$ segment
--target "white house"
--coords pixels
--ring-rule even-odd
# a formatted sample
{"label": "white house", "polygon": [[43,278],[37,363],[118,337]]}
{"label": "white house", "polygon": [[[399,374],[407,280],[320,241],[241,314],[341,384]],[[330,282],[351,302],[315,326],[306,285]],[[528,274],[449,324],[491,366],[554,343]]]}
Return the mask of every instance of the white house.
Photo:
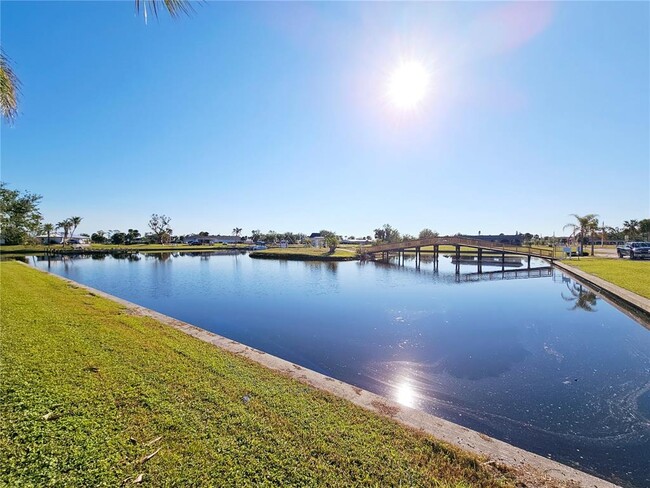
{"label": "white house", "polygon": [[325,237],[321,236],[321,234],[319,233],[312,233],[309,237],[312,247],[315,247],[319,248],[321,247],[325,247]]}
{"label": "white house", "polygon": [[[36,239],[40,241],[40,243],[45,245],[52,244],[62,244],[64,238],[64,234],[54,232],[56,233],[50,233],[48,241],[48,235],[42,235],[36,236]],[[80,245],[85,245],[90,244],[90,238],[86,236],[75,235],[73,236],[68,236],[67,240],[67,244]]]}
{"label": "white house", "polygon": [[204,236],[196,234],[194,234],[183,237],[182,242],[186,244],[192,244],[211,245],[219,243],[228,244],[233,244],[241,242],[241,238],[237,236],[230,236],[212,235]]}

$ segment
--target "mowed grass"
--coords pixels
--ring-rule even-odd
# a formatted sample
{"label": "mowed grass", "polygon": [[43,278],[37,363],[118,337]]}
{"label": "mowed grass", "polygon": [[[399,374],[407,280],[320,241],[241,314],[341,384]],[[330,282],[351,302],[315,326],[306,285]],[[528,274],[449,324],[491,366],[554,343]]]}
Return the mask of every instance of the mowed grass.
{"label": "mowed grass", "polygon": [[[124,245],[102,244],[92,244],[79,248],[82,250],[107,251],[140,251],[144,252],[153,251],[195,251],[218,250],[224,248],[247,248],[251,245],[237,243],[239,244],[224,244],[202,245],[193,246],[186,244],[138,244]],[[8,245],[0,246],[0,254],[5,255],[18,255],[44,253],[50,250],[58,252],[75,252],[75,247],[69,245],[63,246],[58,244],[49,246],[41,245]]]}
{"label": "mowed grass", "polygon": [[587,258],[575,259],[563,260],[563,264],[572,266],[610,282],[647,298],[650,298],[650,260],[643,261],[639,260],[600,258]]}
{"label": "mowed grass", "polygon": [[329,248],[315,248],[299,246],[284,248],[271,248],[266,250],[254,251],[250,253],[250,257],[261,258],[288,259],[323,260],[332,260],[336,261],[356,259],[356,248],[345,248],[337,247],[333,253],[329,252]]}
{"label": "mowed grass", "polygon": [[486,486],[514,486],[511,481],[474,457],[417,432],[200,341],[149,318],[135,315],[120,305],[17,262],[1,262],[0,267],[1,326],[0,387],[0,486],[118,486],[141,475],[145,486]]}

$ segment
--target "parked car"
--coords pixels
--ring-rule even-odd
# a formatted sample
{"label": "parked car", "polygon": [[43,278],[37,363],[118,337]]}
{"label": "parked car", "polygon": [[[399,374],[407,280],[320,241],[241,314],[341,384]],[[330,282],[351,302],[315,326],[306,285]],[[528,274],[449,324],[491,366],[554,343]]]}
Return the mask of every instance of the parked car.
{"label": "parked car", "polygon": [[630,242],[616,247],[619,258],[623,258],[625,256],[629,256],[630,259],[637,259],[650,258],[650,242]]}

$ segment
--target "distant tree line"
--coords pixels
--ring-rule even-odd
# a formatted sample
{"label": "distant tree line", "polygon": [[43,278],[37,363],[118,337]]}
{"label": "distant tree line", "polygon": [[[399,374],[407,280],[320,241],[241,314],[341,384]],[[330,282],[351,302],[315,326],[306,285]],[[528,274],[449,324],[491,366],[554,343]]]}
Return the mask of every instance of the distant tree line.
{"label": "distant tree line", "polygon": [[[11,189],[4,183],[0,181],[0,236],[6,245],[12,245],[36,243],[36,236],[47,236],[47,242],[58,230],[62,231],[61,245],[67,245],[75,233],[83,218],[78,216],[69,217],[54,224],[44,222],[39,208],[42,196],[29,192]],[[607,226],[600,222],[597,214],[578,215],[573,213],[574,220],[563,227],[571,231],[570,237],[583,244],[601,241],[615,241],[650,240],[650,218],[625,220],[620,227]],[[142,235],[138,229],[97,231],[90,236],[91,242],[105,244],[161,243],[180,242],[182,237],[172,235],[171,218],[163,214],[152,214],[148,223],[150,231]],[[236,226],[231,233],[243,240],[263,241],[270,244],[276,244],[283,240],[290,244],[310,244],[309,237],[303,233],[252,230],[250,236],[241,236],[242,228]],[[389,223],[374,229],[374,239],[379,242],[394,242],[417,239],[409,234],[402,234]],[[554,238],[525,233],[521,234],[525,244],[551,244]],[[321,230],[320,235],[326,238],[326,244],[330,247],[343,240],[343,237],[330,230]],[[418,235],[419,239],[437,237],[438,233],[428,228],[423,228]],[[371,235],[357,239],[372,241]],[[355,240],[355,236],[350,236],[346,239]],[[200,235],[210,235],[205,230]]]}

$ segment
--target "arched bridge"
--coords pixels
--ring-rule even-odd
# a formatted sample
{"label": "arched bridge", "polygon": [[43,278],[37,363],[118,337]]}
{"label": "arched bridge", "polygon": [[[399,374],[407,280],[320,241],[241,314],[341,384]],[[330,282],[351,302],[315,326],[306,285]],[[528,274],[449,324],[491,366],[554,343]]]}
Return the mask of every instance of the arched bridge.
{"label": "arched bridge", "polygon": [[[492,242],[485,240],[473,239],[457,236],[445,236],[374,245],[364,249],[365,253],[374,257],[387,261],[391,254],[396,254],[398,258],[403,261],[405,252],[414,252],[416,257],[416,264],[419,263],[421,253],[433,253],[434,259],[438,260],[441,245],[446,248],[442,252],[455,256],[456,262],[460,262],[461,256],[469,254],[476,255],[479,268],[483,259],[489,257],[501,257],[501,262],[505,265],[505,256],[510,254],[528,257],[528,268],[530,268],[530,258],[541,258],[551,262],[556,259],[555,248],[548,248],[528,246],[518,246]],[[425,251],[421,248],[433,248]],[[470,248],[469,251],[462,248]]]}

